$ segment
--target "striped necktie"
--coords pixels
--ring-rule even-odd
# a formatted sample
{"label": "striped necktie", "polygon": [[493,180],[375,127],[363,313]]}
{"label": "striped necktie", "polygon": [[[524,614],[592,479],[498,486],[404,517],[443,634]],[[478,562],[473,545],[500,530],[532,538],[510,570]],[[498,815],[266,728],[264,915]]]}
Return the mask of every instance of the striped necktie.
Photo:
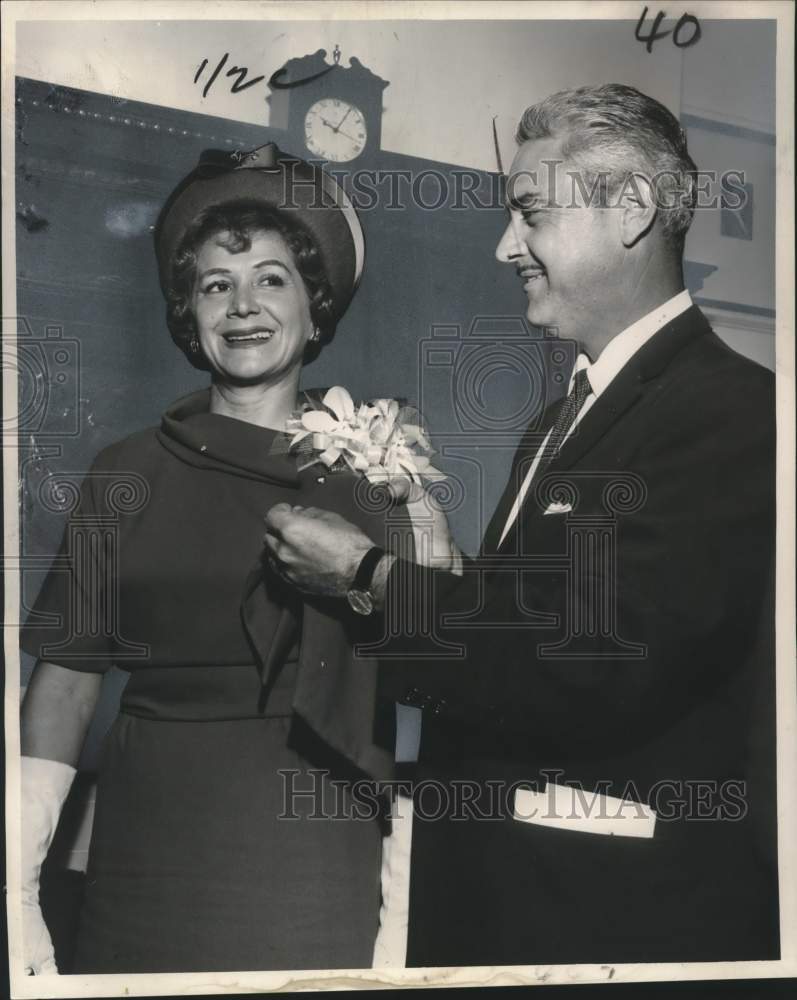
{"label": "striped necktie", "polygon": [[592,390],[589,382],[587,370],[582,369],[576,373],[571,391],[564,401],[558,413],[541,453],[535,474],[536,479],[558,453],[569,431]]}
{"label": "striped necktie", "polygon": [[[568,396],[563,399],[539,454],[539,458],[533,479],[537,479],[556,456],[579,413],[592,391],[585,368],[575,374],[573,386]],[[528,470],[532,464],[540,446],[530,449],[521,444],[516,455],[505,494],[496,511],[484,540],[484,552],[496,552],[501,543],[501,539],[506,522],[524,480],[520,478],[523,469]],[[518,510],[517,515],[507,532],[504,540],[508,539],[517,527],[522,511]],[[523,495],[528,496],[528,488]]]}

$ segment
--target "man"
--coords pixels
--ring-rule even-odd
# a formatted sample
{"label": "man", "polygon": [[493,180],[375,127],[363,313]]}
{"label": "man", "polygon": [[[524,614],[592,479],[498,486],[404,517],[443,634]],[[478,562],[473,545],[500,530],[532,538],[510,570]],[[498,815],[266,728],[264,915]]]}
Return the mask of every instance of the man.
{"label": "man", "polygon": [[[269,513],[267,545],[285,576],[303,590],[340,595],[366,589],[378,608],[389,608],[388,629],[417,618],[431,592],[435,638],[461,646],[465,655],[441,658],[432,640],[398,634],[380,677],[384,694],[424,708],[412,848],[408,965],[688,961],[777,958],[777,885],[774,852],[772,609],[766,598],[774,554],[774,387],[772,374],[735,354],[716,337],[684,288],[681,255],[695,200],[693,165],[681,126],[661,104],[629,87],[614,85],[561,92],[526,110],[518,130],[518,149],[508,180],[510,221],[496,255],[515,266],[527,297],[529,321],[575,341],[580,351],[566,399],[550,408],[522,442],[478,560],[465,563],[463,574],[418,567],[372,552],[370,542],[335,515],[278,507]],[[429,802],[432,787],[448,808]]]}

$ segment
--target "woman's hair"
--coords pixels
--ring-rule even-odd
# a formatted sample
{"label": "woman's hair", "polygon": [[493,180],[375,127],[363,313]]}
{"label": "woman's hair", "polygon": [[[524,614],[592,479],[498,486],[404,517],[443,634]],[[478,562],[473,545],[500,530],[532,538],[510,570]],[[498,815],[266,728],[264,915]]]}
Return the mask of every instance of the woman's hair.
{"label": "woman's hair", "polygon": [[685,133],[677,120],[664,105],[629,86],[610,84],[558,92],[526,110],[518,126],[516,138],[519,143],[538,138],[561,138],[563,159],[579,170],[586,184],[593,185],[601,175],[608,180],[609,194],[613,193],[625,183],[630,175],[640,173],[651,181],[665,239],[678,251],[682,250],[685,237],[692,220],[696,201],[695,164],[688,153]]}
{"label": "woman's hair", "polygon": [[333,338],[336,323],[332,291],[315,241],[300,224],[295,222],[286,214],[264,206],[253,200],[239,200],[212,207],[200,214],[187,230],[172,260],[167,294],[167,323],[173,340],[195,367],[208,371],[210,367],[203,353],[191,351],[191,340],[198,330],[192,305],[197,273],[197,256],[203,244],[214,237],[225,237],[216,241],[232,254],[250,250],[253,236],[260,232],[276,232],[281,236],[291,253],[308,295],[311,320],[320,332],[319,341],[308,343],[305,360],[312,361],[323,346]]}

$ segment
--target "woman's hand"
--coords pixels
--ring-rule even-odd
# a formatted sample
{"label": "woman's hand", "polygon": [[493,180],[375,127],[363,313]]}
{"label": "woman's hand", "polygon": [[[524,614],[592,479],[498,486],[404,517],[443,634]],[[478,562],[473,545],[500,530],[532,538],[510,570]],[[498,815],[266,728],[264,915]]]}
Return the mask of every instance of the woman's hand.
{"label": "woman's hand", "polygon": [[23,890],[22,901],[22,939],[24,968],[26,975],[51,975],[58,974],[51,937],[43,918],[38,899],[38,875],[35,875]]}
{"label": "woman's hand", "polygon": [[55,833],[62,807],[71,786],[84,739],[98,700],[102,678],[101,674],[75,671],[44,661],[38,661],[28,684],[21,717],[21,863],[22,943],[24,967],[29,975],[46,975],[58,973],[50,935],[41,913],[39,898],[40,871]]}
{"label": "woman's hand", "polygon": [[63,762],[33,757],[21,756],[21,867],[22,947],[24,968],[28,975],[49,975],[58,973],[52,941],[41,911],[39,896],[41,867],[46,857],[56,829],[60,813],[75,776],[75,768]]}

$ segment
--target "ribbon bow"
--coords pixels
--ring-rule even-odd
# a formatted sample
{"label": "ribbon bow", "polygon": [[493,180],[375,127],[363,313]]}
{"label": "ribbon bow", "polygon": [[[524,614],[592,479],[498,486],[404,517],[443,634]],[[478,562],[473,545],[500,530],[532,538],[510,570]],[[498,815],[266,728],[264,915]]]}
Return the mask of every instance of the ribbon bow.
{"label": "ribbon bow", "polygon": [[248,169],[258,169],[272,171],[279,169],[281,153],[275,143],[270,142],[252,151],[236,150],[231,152],[220,150],[205,150],[201,155],[197,170],[201,175],[207,177],[216,176],[233,170]]}

